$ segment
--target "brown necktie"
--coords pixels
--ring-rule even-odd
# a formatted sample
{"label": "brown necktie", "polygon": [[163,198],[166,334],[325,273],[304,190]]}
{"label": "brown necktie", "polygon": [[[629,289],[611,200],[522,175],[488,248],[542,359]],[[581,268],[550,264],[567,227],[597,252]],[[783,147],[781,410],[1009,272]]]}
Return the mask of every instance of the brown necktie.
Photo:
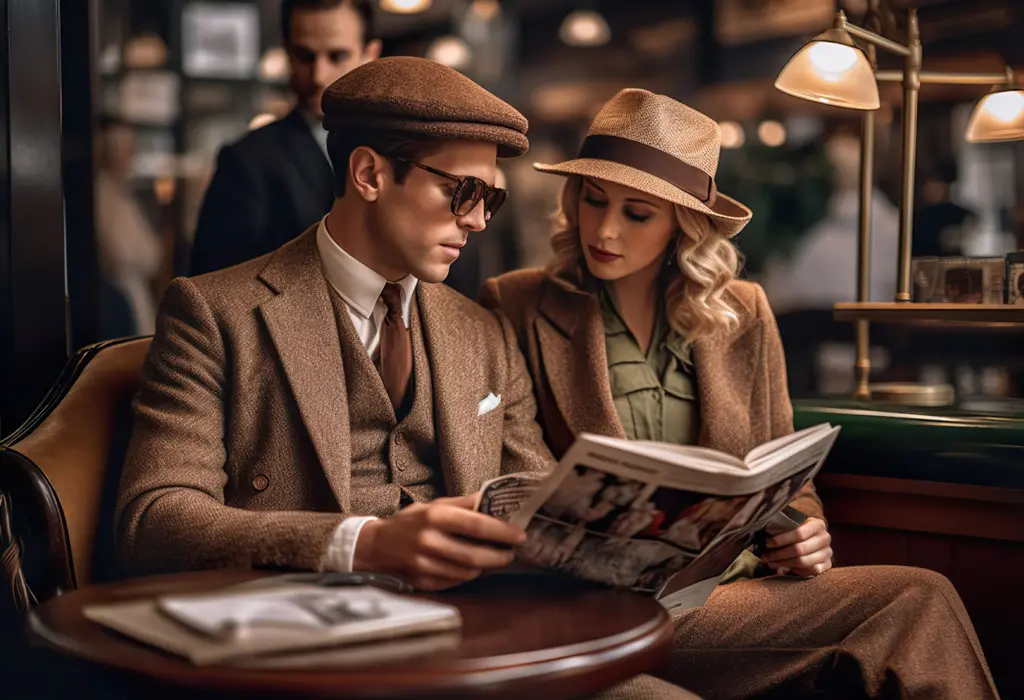
{"label": "brown necktie", "polygon": [[380,339],[380,373],[386,390],[396,413],[402,405],[412,371],[412,351],[410,334],[403,320],[401,297],[401,286],[387,282],[380,296],[387,309],[383,322]]}

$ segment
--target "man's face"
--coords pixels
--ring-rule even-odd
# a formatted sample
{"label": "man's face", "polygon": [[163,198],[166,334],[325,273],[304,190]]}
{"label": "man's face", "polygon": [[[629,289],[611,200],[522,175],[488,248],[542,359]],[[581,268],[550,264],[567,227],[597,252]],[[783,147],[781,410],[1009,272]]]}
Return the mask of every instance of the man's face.
{"label": "man's face", "polygon": [[361,17],[347,2],[329,10],[297,9],[292,13],[288,50],[291,72],[291,86],[302,104],[313,114],[322,117],[321,98],[326,88],[338,78],[355,68],[379,57],[381,46],[377,39],[364,46],[363,39],[364,26]]}
{"label": "man's face", "polygon": [[[402,184],[395,183],[391,168],[382,183],[378,200],[372,210],[372,228],[379,244],[380,260],[396,278],[409,273],[426,283],[442,282],[448,275],[450,265],[456,261],[471,232],[483,231],[487,225],[482,201],[466,216],[454,216],[450,206],[457,183],[413,166]],[[449,142],[437,152],[419,159],[420,163],[457,176],[475,176],[494,186],[497,174],[495,145],[477,142]]]}

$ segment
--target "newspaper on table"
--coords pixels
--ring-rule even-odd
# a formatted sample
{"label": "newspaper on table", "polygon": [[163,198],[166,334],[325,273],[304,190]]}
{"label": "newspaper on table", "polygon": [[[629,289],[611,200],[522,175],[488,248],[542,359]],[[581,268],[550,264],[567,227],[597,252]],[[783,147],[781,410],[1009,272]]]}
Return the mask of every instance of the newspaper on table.
{"label": "newspaper on table", "polygon": [[822,423],[763,444],[741,459],[708,448],[580,434],[551,475],[539,480],[520,475],[500,477],[483,484],[478,509],[524,528],[529,538],[517,551],[517,559],[529,565],[597,582],[653,594],[672,610],[702,606],[728,567],[767,527],[772,533],[798,525],[782,513],[798,491],[819,471],[841,428]]}

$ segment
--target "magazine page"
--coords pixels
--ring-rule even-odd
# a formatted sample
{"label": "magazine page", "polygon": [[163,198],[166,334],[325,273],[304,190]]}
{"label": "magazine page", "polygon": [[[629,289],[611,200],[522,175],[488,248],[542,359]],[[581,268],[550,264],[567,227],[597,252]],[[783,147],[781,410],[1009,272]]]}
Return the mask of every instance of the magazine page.
{"label": "magazine page", "polygon": [[659,598],[666,599],[681,591],[711,578],[718,579],[741,553],[752,545],[758,532],[764,529],[777,514],[790,503],[800,489],[815,476],[824,461],[819,459],[788,478],[759,493],[752,495],[726,526],[721,529],[713,541],[683,569],[671,573],[657,594]]}
{"label": "magazine page", "polygon": [[820,435],[832,429],[829,424],[819,424],[789,434],[757,446],[748,453],[744,459],[745,464],[752,465],[780,451],[784,448]]}
{"label": "magazine page", "polygon": [[[549,477],[540,483],[515,481],[510,476],[493,481],[503,487],[480,497],[494,515],[504,516],[527,531],[528,540],[517,552],[528,563],[577,577],[654,594],[677,591],[699,581],[721,575],[741,551],[749,546],[755,533],[792,499],[797,490],[817,471],[833,443],[839,428],[831,428],[799,448],[781,450],[778,463],[764,473],[774,480],[765,488],[742,492],[742,480],[725,494],[706,488],[678,488],[688,481],[679,473],[688,471],[685,465],[663,461],[658,469],[607,449],[593,449],[595,443],[581,436]],[[515,504],[514,493],[520,497],[533,494]],[[682,579],[676,576],[684,569],[688,575]]]}

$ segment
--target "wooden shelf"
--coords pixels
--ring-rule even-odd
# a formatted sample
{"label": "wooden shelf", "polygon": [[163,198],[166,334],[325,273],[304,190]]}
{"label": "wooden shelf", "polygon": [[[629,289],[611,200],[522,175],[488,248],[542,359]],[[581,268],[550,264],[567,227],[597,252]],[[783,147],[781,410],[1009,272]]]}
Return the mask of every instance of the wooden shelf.
{"label": "wooden shelf", "polygon": [[985,326],[996,328],[1003,327],[1024,326],[1024,305],[967,304],[892,302],[853,303],[835,303],[834,308],[834,319],[842,321],[853,321],[864,319],[872,322],[921,325],[934,325],[938,328],[951,330],[958,326],[968,327]]}

